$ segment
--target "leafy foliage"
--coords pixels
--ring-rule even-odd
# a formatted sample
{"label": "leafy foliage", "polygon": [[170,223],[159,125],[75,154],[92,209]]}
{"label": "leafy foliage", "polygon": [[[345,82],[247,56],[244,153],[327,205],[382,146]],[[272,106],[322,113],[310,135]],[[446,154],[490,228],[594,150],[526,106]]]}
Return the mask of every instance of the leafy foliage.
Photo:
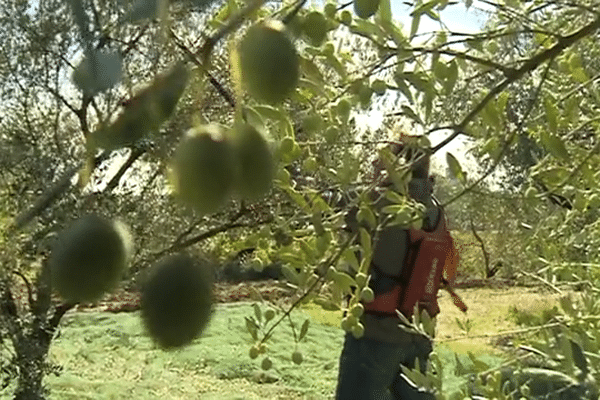
{"label": "leafy foliage", "polygon": [[[20,273],[34,292],[22,319],[9,295],[4,296],[0,318],[16,349],[41,365],[61,317],[73,304],[54,304],[51,300],[46,260],[53,234],[91,209],[125,220],[131,226],[136,248],[129,274],[133,278],[165,256],[188,250],[207,258],[218,258],[221,244],[227,243],[232,252],[254,247],[253,269],[278,261],[288,282],[297,289],[297,303],[269,319],[258,306],[245,322],[258,347],[251,355],[263,354],[275,330],[298,304],[314,302],[325,308],[351,311],[342,327],[359,337],[363,334],[359,301],[369,300],[368,269],[377,232],[389,225],[420,227],[422,212],[415,202],[406,200],[409,165],[399,165],[381,145],[415,130],[426,134],[414,145],[427,148],[433,132],[446,132],[446,138],[431,148],[436,153],[461,134],[474,140],[480,168],[471,174],[453,154],[446,157],[452,177],[444,201],[462,228],[495,230],[514,239],[505,242],[514,273],[531,274],[552,285],[559,280],[597,280],[599,259],[597,102],[598,5],[594,0],[552,8],[550,3],[511,1],[493,5],[485,28],[477,34],[459,34],[442,27],[432,34],[420,34],[423,19],[442,20],[448,1],[417,2],[412,6],[410,27],[404,29],[392,17],[390,0],[356,0],[350,4],[329,3],[317,8],[305,8],[305,1],[274,3],[259,1],[139,1],[126,8],[118,1],[103,2],[50,0],[38,3],[0,0],[0,97],[3,102],[0,162],[3,281]],[[187,133],[208,127],[235,135],[235,127],[246,126],[266,137],[257,148],[266,166],[261,178],[249,174],[241,184],[236,164],[240,151],[191,146]],[[580,316],[568,314],[574,321],[557,341],[566,360],[560,373],[569,376],[582,369],[586,346],[576,334]],[[379,157],[394,186],[383,194],[393,203],[378,213],[366,193],[378,183],[371,164]],[[389,111],[380,129],[360,131],[357,120],[377,108]],[[366,226],[355,238],[342,231],[347,210],[358,209],[357,219]],[[25,378],[36,384],[17,389],[24,395],[41,396],[43,371]],[[506,173],[498,189],[484,185],[485,178],[501,166]],[[189,210],[173,200],[164,165],[173,167],[174,196],[193,206]],[[414,373],[412,379],[440,388],[433,373],[427,378]],[[304,322],[297,335],[292,323],[296,345],[305,337],[309,324]],[[21,343],[40,342],[39,351],[26,353]],[[416,325],[431,328],[431,322],[416,314]],[[267,354],[262,361],[265,370],[273,366]],[[21,332],[28,329],[41,337],[24,337]],[[50,330],[41,330],[42,321],[49,322]],[[500,391],[499,377],[491,386]],[[303,360],[294,350],[294,361]]]}

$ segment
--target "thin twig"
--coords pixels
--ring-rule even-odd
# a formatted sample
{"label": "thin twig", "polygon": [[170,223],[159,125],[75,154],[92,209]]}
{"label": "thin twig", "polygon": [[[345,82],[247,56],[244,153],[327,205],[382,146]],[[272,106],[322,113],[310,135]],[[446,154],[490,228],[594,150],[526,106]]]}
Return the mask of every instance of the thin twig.
{"label": "thin twig", "polygon": [[48,322],[49,326],[53,332],[59,324],[61,319],[64,315],[68,311],[77,305],[74,303],[63,303],[55,307],[54,311]]}
{"label": "thin twig", "polygon": [[539,276],[520,269],[517,269],[518,272],[524,275],[535,279],[538,280],[555,291],[560,295],[564,294],[563,293],[559,288],[550,282],[543,278]]}
{"label": "thin twig", "polygon": [[225,87],[206,69],[198,58],[194,54],[183,42],[175,33],[171,28],[170,33],[175,43],[187,56],[194,64],[200,68],[205,74],[209,79],[209,81],[217,91],[227,102],[232,108],[235,108],[235,101],[233,97]]}

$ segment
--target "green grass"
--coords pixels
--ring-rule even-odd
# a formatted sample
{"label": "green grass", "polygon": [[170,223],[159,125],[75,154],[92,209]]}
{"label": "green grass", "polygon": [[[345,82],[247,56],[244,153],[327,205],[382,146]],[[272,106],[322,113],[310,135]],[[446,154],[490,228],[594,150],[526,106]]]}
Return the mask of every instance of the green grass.
{"label": "green grass", "polygon": [[[294,350],[294,341],[289,325],[284,323],[276,331],[268,346],[268,354],[275,364],[269,372],[262,372],[260,368],[261,357],[252,361],[248,356],[248,351],[253,342],[245,329],[244,316],[255,315],[250,303],[237,303],[218,306],[207,330],[202,337],[184,349],[170,352],[159,350],[144,334],[138,313],[116,314],[93,312],[67,313],[61,324],[61,335],[51,346],[50,360],[63,366],[64,370],[60,376],[49,376],[46,381],[51,393],[50,400],[91,399],[98,400],[121,399],[331,399],[336,385],[339,357],[343,343],[343,333],[338,327],[342,313],[325,311],[316,306],[307,306],[291,315],[298,328],[306,318],[311,318],[311,325],[307,335],[298,348],[304,353],[304,361],[299,367],[291,362],[291,354]],[[457,389],[465,379],[453,375],[455,343],[441,343],[435,347],[444,364],[444,386],[449,393]],[[496,355],[486,355],[486,346],[477,352],[491,365],[498,365],[503,359]],[[0,392],[0,399],[10,399],[10,391]]]}
{"label": "green grass", "polygon": [[[50,359],[64,366],[64,373],[59,377],[49,377],[47,383],[52,392],[51,399],[122,399],[126,398],[145,399],[222,399],[297,398],[316,399],[327,398],[335,386],[338,359],[343,339],[341,330],[315,323],[299,347],[304,354],[305,361],[300,367],[291,362],[291,354],[295,349],[291,329],[284,323],[268,344],[268,354],[274,362],[273,368],[265,373],[260,370],[261,357],[252,361],[248,356],[248,350],[253,343],[244,326],[244,316],[253,314],[253,309],[247,304],[219,305],[209,327],[202,337],[184,349],[170,352],[161,351],[145,336],[137,314],[75,313],[65,317],[61,336],[54,342]],[[297,311],[292,318],[298,326],[310,315]],[[259,381],[275,382],[258,384]]]}

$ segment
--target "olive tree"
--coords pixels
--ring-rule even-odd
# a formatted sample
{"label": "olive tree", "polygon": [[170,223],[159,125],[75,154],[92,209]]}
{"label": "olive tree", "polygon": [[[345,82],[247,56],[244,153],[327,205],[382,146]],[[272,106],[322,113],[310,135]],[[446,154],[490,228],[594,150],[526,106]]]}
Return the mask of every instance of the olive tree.
{"label": "olive tree", "polygon": [[[268,319],[258,304],[245,326],[256,343],[249,351],[252,358],[259,356],[280,325],[298,305],[311,301],[329,309],[354,309],[361,298],[366,299],[370,257],[377,232],[389,224],[418,227],[422,217],[419,206],[406,197],[410,165],[396,165],[383,145],[399,136],[393,129],[398,118],[424,134],[409,145],[428,148],[432,132],[447,131],[447,137],[429,149],[436,153],[461,134],[488,143],[481,151],[492,158],[482,176],[467,179],[457,159],[448,157],[448,166],[462,186],[447,199],[451,203],[475,188],[500,163],[509,150],[519,148],[524,132],[547,152],[530,167],[530,173],[552,193],[569,189],[584,206],[579,213],[556,216],[560,229],[559,244],[574,240],[582,219],[597,189],[594,173],[597,162],[595,134],[577,138],[569,133],[583,123],[593,127],[594,82],[576,52],[595,47],[594,37],[600,27],[595,1],[554,7],[555,2],[507,2],[493,5],[494,21],[480,33],[466,35],[441,28],[427,36],[417,35],[421,19],[441,20],[448,1],[416,2],[412,8],[412,24],[407,31],[392,17],[390,0],[364,0],[307,7],[306,1],[137,1],[127,5],[117,1],[54,0],[36,3],[3,1],[0,68],[4,109],[0,134],[8,145],[1,152],[3,192],[3,274],[1,320],[12,345],[10,364],[18,377],[16,399],[44,398],[43,377],[49,370],[46,355],[62,316],[84,298],[61,291],[52,296],[53,281],[60,289],[61,248],[74,249],[69,233],[89,210],[128,224],[133,247],[124,275],[133,276],[151,266],[143,287],[142,315],[151,336],[163,347],[182,346],[200,334],[211,312],[187,316],[190,322],[176,331],[154,329],[170,315],[156,311],[163,304],[180,311],[190,304],[211,305],[207,273],[215,264],[200,247],[228,234],[237,249],[253,247],[252,268],[261,269],[266,262],[280,261],[285,278],[298,289],[294,303]],[[396,204],[379,214],[365,195],[376,183],[369,165],[376,156],[389,161],[386,166],[395,184],[386,195]],[[380,131],[357,135],[356,116],[377,107],[391,107]],[[364,225],[357,238],[343,233],[344,211],[355,206]],[[530,95],[526,108],[509,113],[514,88],[522,83]],[[13,283],[19,278],[31,291],[24,309],[14,302]],[[517,57],[507,45],[499,58],[492,46],[504,36],[524,45]],[[543,250],[543,259],[552,262],[564,255],[532,239],[532,251]],[[461,99],[453,113],[438,113],[452,97]],[[292,325],[295,340],[301,341],[309,328],[308,320],[298,329]],[[469,92],[470,73],[483,77],[476,93]],[[360,338],[363,326],[358,322],[342,326]],[[431,320],[416,318],[413,329],[431,328]],[[430,373],[424,380],[441,391],[440,380]],[[541,196],[530,191],[531,208],[537,207]],[[157,284],[156,276],[167,276],[170,287]],[[592,347],[573,338],[574,350]],[[556,92],[569,107],[556,107]],[[580,358],[573,356],[576,367],[586,369]],[[271,361],[265,354],[261,364],[268,369]],[[175,254],[188,249],[196,258]],[[580,99],[579,87],[591,88]],[[363,50],[356,55],[352,52],[358,42]],[[96,224],[83,237],[92,238]]]}

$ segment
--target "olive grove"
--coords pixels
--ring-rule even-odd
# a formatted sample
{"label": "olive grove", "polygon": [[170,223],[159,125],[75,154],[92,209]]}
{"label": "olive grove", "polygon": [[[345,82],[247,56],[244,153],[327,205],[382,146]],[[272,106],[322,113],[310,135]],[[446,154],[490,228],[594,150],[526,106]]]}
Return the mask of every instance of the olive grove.
{"label": "olive grove", "polygon": [[[467,173],[453,154],[446,156],[450,178],[440,177],[439,196],[459,230],[491,229],[516,238],[503,244],[511,275],[538,280],[558,290],[559,281],[577,282],[583,290],[581,300],[562,299],[562,310],[544,339],[529,346],[548,360],[545,378],[563,383],[560,390],[586,398],[598,398],[600,333],[598,292],[600,251],[600,161],[598,137],[600,2],[592,0],[574,2],[549,0],[459,1],[466,8],[486,5],[487,21],[479,33],[454,32],[444,25],[443,9],[456,6],[445,0],[411,1],[411,26],[401,26],[392,14],[393,0],[324,1],[206,0],[42,0],[0,0],[0,265],[0,370],[5,382],[16,381],[15,399],[45,399],[44,375],[59,371],[46,357],[63,315],[81,302],[94,300],[121,285],[143,290],[142,313],[149,334],[164,348],[180,347],[199,336],[210,319],[210,278],[227,257],[252,248],[246,264],[257,271],[272,263],[280,263],[283,276],[296,289],[293,306],[274,315],[258,306],[246,319],[247,333],[255,339],[248,356],[262,358],[263,369],[272,367],[263,344],[276,338],[277,328],[298,305],[313,301],[326,309],[351,309],[368,294],[368,266],[378,231],[389,224],[420,227],[421,207],[406,197],[409,165],[397,165],[383,145],[405,134],[411,145],[436,153],[461,136],[471,139],[479,170]],[[373,184],[371,162],[382,157],[395,185],[386,195],[395,204],[377,213],[366,195]],[[97,253],[98,263],[87,260],[89,281],[106,281],[102,288],[65,281],[86,248],[91,252],[114,239],[114,248]],[[537,398],[519,385],[512,387],[495,374],[479,381],[479,392],[494,398],[506,391]],[[443,369],[434,356],[427,376],[414,372],[409,377],[444,394],[439,377]],[[364,227],[357,238],[344,233],[344,214],[354,206]],[[384,109],[382,126],[374,130],[358,129],[357,117]],[[409,327],[430,334],[434,322],[418,314]],[[188,321],[174,331],[163,330],[172,314]],[[424,33],[419,26],[425,18],[439,23],[439,29]],[[302,340],[310,326],[308,320],[300,327],[292,327],[296,341]],[[499,169],[505,173],[493,189],[485,179]],[[342,326],[359,338],[362,324],[357,322]],[[26,287],[25,302],[16,301],[16,286]],[[195,315],[179,315],[191,305],[202,310]],[[102,215],[103,223],[91,223],[86,214]],[[295,349],[292,359],[301,364],[303,355]],[[430,137],[441,132],[443,139],[435,143]],[[485,275],[493,273],[486,257]]]}

